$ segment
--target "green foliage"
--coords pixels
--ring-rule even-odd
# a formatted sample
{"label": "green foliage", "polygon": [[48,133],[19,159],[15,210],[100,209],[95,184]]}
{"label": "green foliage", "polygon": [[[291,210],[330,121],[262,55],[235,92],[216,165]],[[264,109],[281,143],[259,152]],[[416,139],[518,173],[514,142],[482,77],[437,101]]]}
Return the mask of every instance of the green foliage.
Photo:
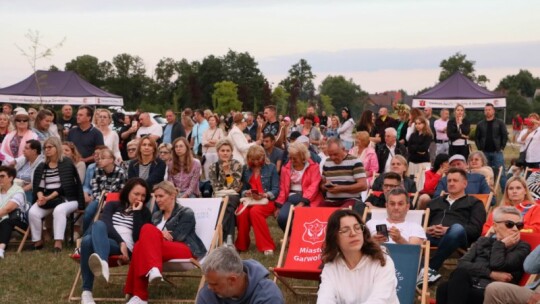
{"label": "green foliage", "polygon": [[306,101],[298,100],[297,103],[296,107],[299,114],[301,115],[305,115],[306,111],[307,113],[308,101]]}
{"label": "green foliage", "polygon": [[332,98],[329,96],[322,94],[320,96],[322,106],[322,110],[320,111],[325,111],[328,116],[334,114],[336,112],[334,107],[332,103]]}
{"label": "green foliage", "polygon": [[289,93],[287,92],[283,86],[277,86],[272,93],[271,99],[271,103],[277,106],[277,113],[283,115],[287,114],[288,106]]}
{"label": "green foliage", "polygon": [[288,77],[278,83],[286,89],[288,93],[294,95],[293,91],[297,89],[298,91],[298,98],[302,100],[313,101],[315,93],[315,88],[313,82],[316,76],[312,72],[311,67],[305,59],[301,59],[298,63],[294,64],[288,72],[289,73]]}
{"label": "green foliage", "polygon": [[352,79],[347,80],[343,75],[333,76],[329,75],[324,79],[319,87],[320,94],[330,97],[333,106],[335,110],[340,110],[341,108],[346,106],[350,108],[353,116],[358,116],[363,110],[364,103],[363,101],[367,96],[367,92],[363,91],[359,85],[355,84]]}
{"label": "green foliage", "polygon": [[212,97],[214,112],[225,115],[232,110],[237,111],[242,111],[242,102],[238,98],[238,93],[237,86],[234,82],[228,81],[222,81],[214,84],[215,89]]}
{"label": "green foliage", "polygon": [[516,89],[518,92],[520,94],[527,97],[533,97],[536,89],[540,87],[540,78],[534,76],[527,70],[520,70],[518,74],[514,75],[509,75],[502,79],[498,85],[497,90],[503,89],[507,90]]}
{"label": "green foliage", "polygon": [[65,64],[65,71],[73,71],[86,80],[92,84],[97,86],[101,86],[104,81],[104,77],[103,73],[100,68],[98,58],[90,55],[83,55],[77,57],[69,62]]}
{"label": "green foliage", "polygon": [[485,75],[475,75],[475,61],[467,60],[466,55],[459,52],[456,53],[448,58],[441,61],[440,66],[442,70],[439,77],[439,81],[444,81],[456,72],[459,72],[468,78],[480,85],[484,87],[489,80]]}
{"label": "green foliage", "polygon": [[507,109],[506,123],[511,123],[512,118],[516,116],[518,113],[523,117],[528,116],[531,112],[531,105],[524,97],[520,95],[516,88],[512,88],[508,93],[506,100],[507,104]]}

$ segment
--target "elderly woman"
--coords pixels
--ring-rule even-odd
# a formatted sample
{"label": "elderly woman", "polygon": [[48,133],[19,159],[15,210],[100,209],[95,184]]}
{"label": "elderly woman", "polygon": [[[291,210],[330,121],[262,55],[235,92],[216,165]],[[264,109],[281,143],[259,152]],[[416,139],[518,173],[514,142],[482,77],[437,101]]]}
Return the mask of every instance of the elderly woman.
{"label": "elderly woman", "polygon": [[173,259],[188,259],[193,258],[198,259],[204,256],[207,251],[204,245],[195,232],[196,221],[193,210],[176,203],[177,191],[173,184],[167,181],[162,181],[154,187],[154,194],[159,210],[152,215],[152,224],[145,224],[140,231],[139,239],[134,245],[129,269],[124,290],[125,295],[133,295],[128,303],[145,303],[148,299],[148,284],[163,278],[161,274],[163,262]]}
{"label": "elderly woman", "polygon": [[456,154],[462,155],[466,158],[468,158],[469,152],[469,147],[468,142],[470,130],[470,123],[466,117],[465,109],[463,105],[457,104],[454,111],[454,117],[449,120],[447,126],[447,134],[450,141],[449,152],[450,157]]}
{"label": "elderly woman", "polygon": [[[137,159],[138,155],[138,148],[140,141],[139,139],[135,139],[128,142],[126,147],[127,159],[122,162],[120,166],[123,168],[125,172],[128,172],[129,164]],[[172,152],[172,144],[171,146],[171,154]],[[172,153],[171,156],[172,158]]]}
{"label": "elderly woman", "polygon": [[54,245],[53,252],[60,252],[62,249],[62,243],[64,236],[67,216],[78,209],[84,210],[84,199],[81,180],[77,171],[71,159],[63,156],[63,149],[59,138],[55,137],[49,137],[43,144],[44,148],[45,160],[35,169],[33,181],[33,196],[36,201],[29,211],[29,221],[34,249],[43,249],[43,241],[41,240],[42,226],[42,219],[49,214],[53,214]]}
{"label": "elderly woman", "polygon": [[180,198],[193,198],[200,197],[199,182],[201,171],[201,165],[198,159],[194,158],[186,138],[180,137],[173,141],[172,145],[174,150],[172,160],[167,164],[168,170],[168,175],[167,180],[173,183],[177,190]]}
{"label": "elderly woman", "polygon": [[[511,177],[507,182],[503,196],[500,205],[503,206],[512,206],[519,210],[523,218],[524,229],[534,233],[540,233],[540,207],[533,199],[525,181],[522,177]],[[493,225],[493,213],[490,213],[483,227],[482,235],[486,235],[490,230]]]}
{"label": "elderly woman", "polygon": [[218,142],[226,136],[222,129],[218,127],[219,120],[218,116],[214,114],[209,117],[208,120],[209,127],[203,134],[202,138],[203,152],[205,159],[203,166],[205,179],[209,179],[209,169],[211,165],[217,161],[218,157],[216,147]]}
{"label": "elderly woman", "polygon": [[365,131],[361,131],[356,133],[356,137],[355,146],[348,153],[359,158],[364,166],[368,180],[368,184],[371,185],[373,175],[379,171],[379,165],[376,153],[374,149],[370,144],[370,134]]}
{"label": "elderly woman", "polygon": [[495,237],[480,237],[459,261],[456,269],[450,276],[449,281],[442,283],[438,286],[436,296],[438,304],[455,303],[482,303],[486,286],[492,282],[509,282],[517,284],[523,274],[523,263],[531,248],[526,242],[520,241],[520,229],[522,225],[520,212],[515,207],[504,206],[494,210],[494,225]]}
{"label": "elderly woman", "polygon": [[484,176],[489,187],[493,190],[494,184],[494,173],[492,168],[488,164],[487,159],[485,155],[482,151],[475,151],[469,155],[468,159],[468,163],[470,172],[474,173],[478,173]]}
{"label": "elderly woman", "polygon": [[173,147],[172,144],[168,143],[161,143],[158,148],[159,158],[166,163],[170,161],[172,158]]}
{"label": "elderly woman", "polygon": [[233,150],[234,149],[232,143],[227,139],[221,139],[216,146],[218,156],[218,160],[210,166],[208,179],[209,178],[216,197],[222,197],[227,196],[229,200],[227,206],[223,221],[223,238],[225,238],[229,235],[234,236],[236,227],[235,215],[234,213],[238,205],[240,200],[239,196],[242,188],[242,166],[239,161],[232,158]]}
{"label": "elderly woman", "polygon": [[94,303],[92,292],[95,277],[103,277],[108,283],[109,277],[109,270],[108,257],[111,255],[121,255],[120,261],[127,262],[129,260],[135,244],[139,238],[142,226],[151,221],[151,215],[148,209],[144,207],[145,203],[150,199],[150,190],[146,182],[142,178],[134,177],[127,182],[120,194],[120,200],[115,202],[108,202],[105,206],[99,220],[94,223],[84,236],[81,243],[81,251],[80,264],[82,276],[82,287],[81,304]]}
{"label": "elderly woman", "polygon": [[0,259],[4,259],[4,252],[10,240],[12,231],[16,227],[26,230],[28,225],[26,213],[27,213],[29,206],[26,200],[24,190],[19,186],[14,184],[14,180],[16,176],[16,172],[14,168],[5,166],[0,166]]}
{"label": "elderly woman", "polygon": [[347,151],[351,149],[353,145],[353,141],[352,132],[354,128],[355,124],[349,109],[348,107],[343,107],[341,111],[343,122],[341,126],[338,130],[337,132],[344,145]]}
{"label": "elderly woman", "polygon": [[14,159],[23,155],[23,151],[27,141],[33,139],[38,139],[37,135],[30,129],[29,122],[29,118],[28,114],[25,110],[21,110],[16,112],[14,119],[15,126],[15,130],[8,133],[5,137],[0,148],[0,154],[5,157],[4,161],[7,163],[11,163]]}
{"label": "elderly woman", "polygon": [[39,142],[44,142],[45,140],[54,135],[49,130],[54,118],[53,114],[50,110],[42,109],[37,114],[34,126],[31,130],[37,135]]}
{"label": "elderly woman", "polygon": [[282,230],[285,230],[290,208],[292,206],[300,207],[305,206],[316,206],[324,200],[322,194],[319,190],[319,186],[321,179],[321,175],[319,165],[310,158],[310,154],[306,146],[301,143],[295,142],[290,144],[288,149],[289,155],[289,160],[282,169],[280,178],[279,193],[275,203],[278,208],[276,211],[278,224]]}
{"label": "elderly woman", "polygon": [[119,147],[119,137],[117,133],[111,130],[112,116],[111,112],[106,109],[97,109],[95,116],[95,122],[97,127],[103,135],[104,145],[108,147],[113,151],[115,157],[115,161],[120,162],[122,161],[122,158]]}
{"label": "elderly woman", "polygon": [[234,146],[233,155],[233,159],[234,159],[240,162],[240,164],[244,165],[246,161],[246,156],[248,149],[256,143],[259,144],[262,142],[258,139],[256,142],[249,143],[244,134],[243,131],[246,128],[247,124],[242,113],[236,113],[233,117],[233,125],[227,137],[231,142]]}
{"label": "elderly woman", "polygon": [[137,157],[129,163],[128,172],[128,178],[139,177],[145,180],[150,188],[156,184],[164,180],[166,165],[161,159],[157,157],[157,144],[151,137],[145,136],[140,139],[137,149]]}
{"label": "elderly woman", "polygon": [[[400,155],[395,155],[391,160],[390,171],[400,174],[402,176],[402,180],[403,188],[409,193],[413,193],[417,192],[416,182],[407,176],[408,166],[407,159]],[[372,187],[372,191],[383,191],[383,176],[381,175],[374,180]]]}
{"label": "elderly woman", "polygon": [[242,197],[257,204],[249,206],[239,206],[240,211],[237,214],[238,237],[235,243],[237,250],[242,251],[248,251],[250,243],[250,228],[253,226],[257,250],[267,255],[273,255],[275,245],[266,222],[266,218],[273,214],[275,209],[274,200],[279,196],[279,176],[275,166],[267,161],[264,149],[259,145],[252,145],[247,152],[247,165],[243,168],[242,180],[243,186],[242,193]]}
{"label": "elderly woman", "polygon": [[390,304],[399,303],[396,289],[397,281],[394,264],[392,260],[371,237],[370,233],[362,221],[360,215],[353,210],[341,209],[334,212],[328,220],[324,246],[323,244],[322,260],[324,267],[322,271],[317,301],[318,304],[336,303],[386,303]]}

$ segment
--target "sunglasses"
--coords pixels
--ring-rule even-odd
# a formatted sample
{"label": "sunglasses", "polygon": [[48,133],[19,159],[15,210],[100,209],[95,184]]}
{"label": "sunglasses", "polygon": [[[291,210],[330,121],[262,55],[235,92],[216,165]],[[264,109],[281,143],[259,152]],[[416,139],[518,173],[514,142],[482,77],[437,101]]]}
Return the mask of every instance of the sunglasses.
{"label": "sunglasses", "polygon": [[131,149],[127,149],[128,152],[133,152],[137,150],[138,149],[135,148]]}
{"label": "sunglasses", "polygon": [[504,223],[505,225],[508,229],[512,229],[515,225],[519,231],[520,230],[523,229],[524,225],[524,223],[522,222],[515,222],[509,220],[505,221],[499,221],[494,223]]}
{"label": "sunglasses", "polygon": [[28,122],[28,120],[26,120],[16,119],[15,122]]}

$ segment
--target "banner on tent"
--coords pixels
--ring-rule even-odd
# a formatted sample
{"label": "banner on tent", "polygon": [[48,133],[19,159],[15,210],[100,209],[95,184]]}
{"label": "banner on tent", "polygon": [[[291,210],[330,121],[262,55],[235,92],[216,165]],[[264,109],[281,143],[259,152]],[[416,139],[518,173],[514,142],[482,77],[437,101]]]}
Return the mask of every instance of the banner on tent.
{"label": "banner on tent", "polygon": [[74,105],[96,105],[119,106],[123,105],[123,98],[99,97],[75,97],[53,96],[44,96],[40,98],[39,96],[6,95],[0,95],[0,103],[27,104],[40,104],[42,103],[48,105],[63,105],[67,104]]}
{"label": "banner on tent", "polygon": [[487,103],[491,103],[497,108],[506,108],[506,98],[491,98],[489,99],[413,99],[412,107],[421,107],[440,108],[454,108],[458,103],[461,104],[466,108],[483,108]]}

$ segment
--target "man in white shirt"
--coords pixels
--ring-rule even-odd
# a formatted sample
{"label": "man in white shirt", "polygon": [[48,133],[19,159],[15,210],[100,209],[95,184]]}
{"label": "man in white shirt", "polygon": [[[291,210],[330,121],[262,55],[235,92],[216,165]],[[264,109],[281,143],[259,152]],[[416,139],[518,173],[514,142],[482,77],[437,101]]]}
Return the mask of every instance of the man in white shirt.
{"label": "man in white shirt", "polygon": [[196,123],[192,130],[192,149],[196,156],[202,157],[202,137],[204,133],[209,127],[208,121],[204,118],[204,111],[200,109],[194,110],[194,119]]}
{"label": "man in white shirt", "polygon": [[434,122],[434,126],[436,133],[435,132],[436,151],[436,155],[443,153],[448,154],[449,152],[449,139],[446,132],[449,118],[449,109],[442,109],[440,113],[440,118]]}
{"label": "man in white shirt", "polygon": [[140,126],[136,134],[136,138],[140,138],[146,136],[148,136],[157,142],[161,138],[163,134],[163,130],[161,126],[156,122],[151,119],[149,113],[144,112],[139,115],[139,120]]}
{"label": "man in white shirt", "polygon": [[[386,196],[387,202],[386,201],[387,218],[382,220],[377,220],[373,219],[367,222],[367,226],[371,233],[372,237],[376,242],[381,243],[386,242],[400,244],[421,244],[426,239],[426,235],[424,229],[419,223],[409,222],[406,221],[406,216],[409,209],[409,195],[401,186],[390,190]],[[388,236],[378,233],[376,227],[379,225],[386,225],[388,234]]]}

